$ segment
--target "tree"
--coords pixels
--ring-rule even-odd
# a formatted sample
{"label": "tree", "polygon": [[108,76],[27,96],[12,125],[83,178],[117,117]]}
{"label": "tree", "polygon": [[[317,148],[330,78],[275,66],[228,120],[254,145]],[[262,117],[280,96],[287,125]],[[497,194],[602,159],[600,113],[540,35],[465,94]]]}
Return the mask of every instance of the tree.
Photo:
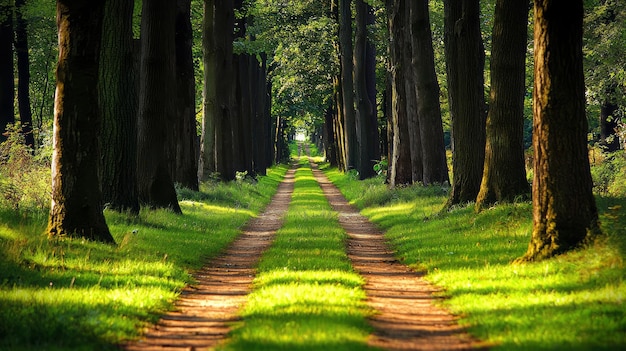
{"label": "tree", "polygon": [[174,181],[189,189],[198,190],[198,176],[197,131],[195,113],[195,82],[193,58],[192,54],[193,36],[191,21],[191,0],[177,0],[175,27],[176,92],[176,120],[174,128],[176,132],[173,144],[172,176]]}
{"label": "tree", "polygon": [[391,157],[389,161],[389,183],[391,187],[404,184],[411,184],[413,180],[410,143],[406,99],[405,79],[404,75],[407,71],[405,67],[406,61],[403,57],[406,40],[406,18],[404,14],[405,0],[386,0],[386,5],[390,38],[389,51],[389,65],[391,85],[391,132],[392,136],[391,147]]}
{"label": "tree", "polygon": [[346,151],[346,170],[352,169],[357,166],[357,143],[354,101],[353,64],[352,24],[351,5],[351,0],[338,0],[339,20],[339,38],[341,86],[341,91],[342,99],[341,104],[345,130],[344,140]]}
{"label": "tree", "polygon": [[412,65],[416,87],[417,115],[419,122],[419,139],[421,143],[422,157],[422,181],[424,185],[449,183],[448,168],[446,158],[440,105],[439,100],[439,86],[435,70],[434,55],[430,25],[428,0],[409,1],[410,9],[409,23],[411,30]]}
{"label": "tree", "polygon": [[492,40],[492,51],[490,72],[491,76],[491,86],[489,110],[486,125],[486,140],[484,170],[480,191],[476,200],[476,209],[478,210],[496,202],[510,202],[518,198],[528,198],[530,194],[530,187],[526,179],[523,136],[524,118],[525,72],[528,8],[529,4],[527,0],[500,0],[496,2]]}
{"label": "tree", "polygon": [[585,89],[582,58],[582,38],[583,0],[536,0],[534,6],[534,43],[535,79],[533,97],[533,122],[534,178],[532,187],[533,203],[533,231],[528,250],[519,261],[531,261],[543,259],[572,249],[590,240],[599,233],[597,208],[593,195],[587,145],[587,122],[585,114]]}
{"label": "tree", "polygon": [[235,170],[233,162],[233,139],[232,120],[234,116],[234,84],[233,47],[234,7],[233,0],[206,0],[204,4],[204,11],[203,56],[205,71],[205,79],[203,112],[202,149],[202,178],[205,179],[213,173],[217,173],[224,180],[231,180],[235,178]]}
{"label": "tree", "polygon": [[104,1],[81,2],[62,0],[57,0],[57,22],[59,37],[59,57],[57,67],[57,85],[55,103],[54,130],[52,169],[52,201],[49,218],[48,231],[50,236],[71,236],[106,242],[114,242],[102,212],[101,193],[99,179],[99,166],[100,154],[98,146],[98,135],[101,117],[98,105],[98,83],[99,57],[104,9]]}
{"label": "tree", "polygon": [[102,130],[100,142],[102,146],[101,179],[103,196],[103,200],[107,207],[119,211],[128,211],[134,214],[138,214],[140,209],[138,197],[137,170],[137,103],[138,93],[136,88],[138,73],[134,69],[132,19],[134,3],[126,0],[108,0],[105,5],[105,11],[102,35],[102,47],[100,57],[99,102],[102,113]]}
{"label": "tree", "polygon": [[623,106],[626,106],[626,58],[623,53],[623,49],[626,44],[626,26],[624,25],[626,16],[626,8],[615,0],[585,0],[586,13],[584,23],[583,51],[588,102],[593,112],[594,108],[599,105],[599,143],[605,153],[615,151],[621,147],[618,133],[620,122],[623,118]]}
{"label": "tree", "polygon": [[141,56],[140,87],[138,113],[138,192],[140,202],[152,208],[168,208],[177,213],[181,213],[173,181],[170,175],[166,148],[173,136],[171,132],[172,126],[176,119],[175,99],[172,95],[176,91],[175,66],[175,26],[176,2],[168,0],[144,0],[142,7],[141,32]]}
{"label": "tree", "polygon": [[205,180],[212,174],[216,172],[215,154],[216,150],[215,140],[216,136],[215,120],[217,91],[216,71],[217,67],[216,59],[214,28],[214,0],[205,0],[203,8],[203,34],[202,38],[203,56],[204,71],[203,102],[202,109],[203,113],[199,165],[199,179]]}
{"label": "tree", "polygon": [[36,147],[33,133],[33,126],[30,95],[30,70],[28,36],[27,22],[24,17],[24,13],[25,0],[16,0],[15,4],[16,8],[15,43],[15,48],[17,60],[18,74],[18,86],[17,93],[20,122],[24,136],[25,144],[32,148]]}
{"label": "tree", "polygon": [[13,25],[13,12],[14,8],[13,1],[9,0],[1,0],[0,5],[0,141],[5,140],[4,133],[8,124],[13,123],[15,119],[14,112],[14,103],[15,93],[13,61],[13,40],[14,36]]}
{"label": "tree", "polygon": [[474,201],[479,191],[482,177],[485,151],[485,121],[486,115],[484,99],[484,51],[480,28],[480,7],[479,0],[444,0],[444,37],[449,103],[452,126],[453,178],[452,190],[446,207]]}
{"label": "tree", "polygon": [[354,80],[355,96],[357,105],[355,122],[356,136],[358,143],[356,164],[360,179],[365,179],[374,176],[374,160],[378,159],[378,132],[376,112],[375,62],[375,50],[367,37],[367,25],[373,23],[371,7],[362,0],[356,0],[356,13],[355,18],[356,32],[354,46]]}

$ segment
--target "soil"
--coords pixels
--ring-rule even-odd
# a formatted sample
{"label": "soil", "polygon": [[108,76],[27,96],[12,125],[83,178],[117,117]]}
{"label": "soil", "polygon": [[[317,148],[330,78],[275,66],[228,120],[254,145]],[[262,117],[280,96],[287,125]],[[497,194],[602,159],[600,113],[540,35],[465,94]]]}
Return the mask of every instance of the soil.
{"label": "soil", "polygon": [[[437,296],[438,289],[423,279],[422,274],[413,271],[398,261],[387,245],[380,230],[348,203],[338,190],[316,166],[312,164],[314,174],[334,210],[339,213],[339,223],[348,233],[347,252],[355,270],[365,278],[367,302],[376,312],[369,321],[374,330],[368,341],[370,345],[388,350],[463,350],[486,349],[485,344],[471,337],[457,322],[457,318],[436,304],[441,298]],[[231,325],[238,320],[237,314],[250,291],[255,274],[255,268],[262,253],[269,247],[287,209],[293,192],[295,168],[291,168],[264,212],[249,222],[238,237],[221,256],[214,259],[195,275],[198,284],[186,288],[181,294],[174,311],[163,316],[158,323],[146,331],[142,339],[123,346],[127,350],[137,351],[192,350],[210,349],[225,341]]]}

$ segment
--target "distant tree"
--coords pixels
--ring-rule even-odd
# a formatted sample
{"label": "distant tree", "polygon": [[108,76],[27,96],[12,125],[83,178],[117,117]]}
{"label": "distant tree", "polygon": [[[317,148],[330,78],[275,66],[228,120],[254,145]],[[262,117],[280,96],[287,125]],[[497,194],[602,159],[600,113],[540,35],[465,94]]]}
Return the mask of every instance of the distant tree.
{"label": "distant tree", "polygon": [[530,194],[530,187],[526,179],[524,155],[524,142],[523,133],[524,123],[525,67],[529,2],[525,0],[497,0],[495,8],[490,68],[491,82],[490,102],[486,125],[486,153],[481,188],[476,200],[476,209],[480,209],[496,202],[510,202],[517,198],[528,198]]}
{"label": "distant tree", "polygon": [[419,139],[421,143],[422,159],[422,181],[424,185],[449,183],[448,169],[444,141],[441,111],[439,99],[439,86],[435,70],[434,55],[428,5],[428,0],[409,0],[410,11],[409,23],[411,30],[412,65],[416,91],[416,101],[417,115],[419,122]]}
{"label": "distant tree", "polygon": [[170,175],[166,149],[168,142],[173,138],[172,125],[176,119],[175,93],[176,89],[175,66],[175,28],[176,2],[168,0],[143,0],[141,23],[141,72],[138,114],[138,185],[140,202],[152,208],[168,208],[177,213],[181,213],[173,181]]}
{"label": "distant tree", "polygon": [[450,114],[452,126],[453,180],[452,190],[446,207],[475,201],[479,191],[482,177],[485,151],[485,124],[486,114],[484,96],[484,61],[485,57],[480,27],[480,5],[479,0],[444,0],[444,38]]}
{"label": "distant tree", "polygon": [[18,86],[17,93],[20,122],[26,145],[32,148],[35,147],[30,95],[30,60],[28,40],[28,25],[24,14],[25,0],[16,0],[15,5],[16,22],[15,27],[15,48],[17,60],[18,76]]}
{"label": "distant tree", "polygon": [[518,261],[531,261],[543,259],[575,248],[588,241],[599,233],[597,208],[593,194],[587,146],[587,120],[585,114],[585,90],[582,57],[583,0],[536,0],[534,4],[534,41],[535,79],[533,97],[533,118],[534,179],[532,187],[533,203],[533,231],[527,253]]}
{"label": "distant tree", "polygon": [[198,177],[197,132],[195,110],[196,105],[195,96],[195,82],[193,58],[192,54],[193,36],[191,21],[191,0],[177,0],[175,25],[176,79],[176,121],[174,126],[175,134],[173,145],[172,177],[175,182],[186,188],[198,191]]}
{"label": "distant tree", "polygon": [[102,158],[101,180],[104,203],[111,209],[138,214],[140,209],[138,197],[137,170],[137,105],[138,98],[137,85],[138,73],[134,68],[134,57],[132,24],[134,3],[126,0],[107,0],[105,4],[105,11],[102,38],[102,47],[100,59],[99,99],[103,119],[101,136]]}
{"label": "distant tree", "polygon": [[626,58],[623,51],[626,44],[626,8],[617,0],[585,0],[586,13],[584,23],[583,51],[584,55],[585,77],[588,101],[593,106],[599,106],[599,143],[603,151],[610,152],[618,150],[621,146],[617,131],[623,118],[626,101]]}
{"label": "distant tree", "polygon": [[101,116],[98,106],[98,80],[99,58],[104,10],[104,0],[85,2],[57,0],[57,18],[59,38],[59,56],[57,68],[57,84],[55,104],[53,152],[52,165],[52,200],[49,219],[48,232],[50,236],[65,236],[80,237],[103,242],[114,242],[103,215],[99,175],[100,152],[98,146],[98,138]]}
{"label": "distant tree", "polygon": [[13,17],[14,5],[12,0],[0,0],[0,141],[7,139],[4,135],[7,125],[15,121],[14,101],[15,97],[13,46],[14,31],[13,26]]}

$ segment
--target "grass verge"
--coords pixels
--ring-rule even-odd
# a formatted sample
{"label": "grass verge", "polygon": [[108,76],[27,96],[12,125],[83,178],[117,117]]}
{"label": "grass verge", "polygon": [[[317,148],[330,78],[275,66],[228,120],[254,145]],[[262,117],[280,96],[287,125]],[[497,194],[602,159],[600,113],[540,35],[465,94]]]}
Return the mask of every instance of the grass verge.
{"label": "grass verge", "polygon": [[368,350],[366,340],[371,330],[364,318],[371,312],[364,302],[365,294],[361,286],[365,283],[360,276],[354,272],[345,251],[346,235],[338,223],[336,212],[332,211],[306,160],[302,159],[295,177],[295,190],[283,226],[277,233],[275,241],[261,259],[258,269],[258,274],[254,282],[255,286],[242,313],[243,323],[233,331],[231,341],[222,348],[226,350]]}
{"label": "grass verge", "polygon": [[626,208],[626,198],[597,198],[601,215],[602,229],[606,235],[588,248],[577,250],[543,262],[513,266],[512,261],[526,251],[532,228],[532,207],[530,203],[499,205],[476,215],[472,206],[458,207],[447,213],[439,213],[447,198],[444,188],[416,186],[390,190],[378,178],[360,182],[334,169],[325,169],[326,173],[350,201],[362,209],[362,213],[386,231],[386,236],[402,261],[415,269],[428,272],[427,279],[445,289],[446,307],[462,317],[461,323],[468,326],[471,333],[483,340],[493,343],[495,350],[605,350],[626,349],[626,291],[624,258],[626,246],[626,216],[621,208]]}
{"label": "grass verge", "polygon": [[106,219],[118,245],[114,246],[67,238],[49,240],[44,233],[48,213],[39,213],[22,216],[8,209],[0,212],[0,350],[117,350],[116,344],[137,337],[142,327],[157,320],[160,314],[172,307],[172,303],[184,286],[193,281],[190,273],[219,252],[236,237],[239,228],[266,205],[286,172],[284,165],[272,169],[255,184],[243,181],[226,184],[202,184],[200,192],[182,191],[181,205],[184,215],[180,216],[164,210],[152,211],[142,210],[138,217],[106,211]]}

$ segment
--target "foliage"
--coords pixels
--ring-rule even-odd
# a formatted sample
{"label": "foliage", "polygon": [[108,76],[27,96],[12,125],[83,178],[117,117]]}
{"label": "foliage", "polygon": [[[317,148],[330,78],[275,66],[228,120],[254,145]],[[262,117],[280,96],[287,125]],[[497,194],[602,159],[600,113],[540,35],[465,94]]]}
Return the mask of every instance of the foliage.
{"label": "foliage", "polygon": [[7,138],[4,142],[0,143],[0,192],[4,195],[0,199],[0,204],[16,211],[42,210],[50,206],[50,164],[49,153],[43,151],[33,156],[33,149],[25,145],[25,140],[19,123],[8,125],[7,130],[4,134]]}
{"label": "foliage", "polygon": [[[605,100],[611,101],[622,107],[626,105],[626,58],[623,54],[623,49],[626,45],[626,8],[616,0],[585,0],[586,15],[585,19],[584,44],[585,72],[588,101],[594,111]],[[589,122],[593,126],[597,125],[597,118]]]}
{"label": "foliage", "polygon": [[58,45],[56,21],[56,0],[39,0],[35,1],[27,0],[23,10],[27,26],[30,67],[30,96],[33,121],[33,129],[35,140],[35,151],[39,152],[38,146],[45,143],[47,135],[51,134],[52,124],[55,87],[56,82],[55,77],[56,62],[58,55]]}
{"label": "foliage", "polygon": [[595,161],[591,166],[591,171],[594,184],[594,192],[602,195],[619,196],[623,197],[626,196],[626,173],[623,172],[626,168],[626,153],[623,149],[622,150],[607,154],[600,152],[594,152],[594,154],[599,155]]}
{"label": "foliage", "polygon": [[[268,177],[261,177],[256,185],[243,187],[233,183],[204,187],[202,192],[183,197],[181,203],[184,213],[183,217],[165,210],[151,211],[143,209],[138,217],[105,210],[107,221],[118,246],[114,246],[77,239],[63,238],[49,240],[44,233],[47,216],[45,211],[32,212],[27,217],[0,206],[0,349],[23,350],[117,350],[120,342],[138,337],[138,333],[149,323],[155,322],[161,313],[172,308],[172,303],[185,284],[193,282],[190,272],[199,268],[205,261],[220,252],[236,235],[240,227],[266,205],[286,171],[285,166],[269,169]],[[219,204],[190,198],[212,199],[220,198]]]}
{"label": "foliage", "polygon": [[242,313],[244,322],[232,332],[232,340],[222,348],[229,350],[318,350],[322,349],[343,350],[367,350],[366,340],[370,330],[364,318],[371,312],[364,303],[363,279],[353,271],[344,248],[345,234],[318,184],[314,179],[304,156],[295,175],[295,188],[290,206],[285,218],[284,226],[277,232],[275,241],[262,257],[258,269],[258,274],[254,281],[254,288]]}
{"label": "foliage", "polygon": [[[527,202],[495,206],[478,214],[473,212],[472,206],[460,207],[444,213],[440,211],[447,198],[436,188],[416,190],[417,186],[399,189],[396,196],[383,198],[385,185],[370,180],[363,182],[352,181],[334,169],[325,171],[349,200],[363,209],[362,213],[384,229],[399,258],[418,271],[427,272],[426,278],[441,287],[446,297],[445,306],[462,317],[460,322],[474,335],[490,344],[494,350],[566,349],[589,350],[626,348],[626,310],[622,307],[626,290],[624,257],[626,253],[626,217],[621,209],[626,203],[626,197],[598,198],[602,227],[606,235],[590,246],[540,263],[513,265],[512,261],[524,253],[529,242],[532,225],[532,205]],[[371,194],[380,194],[377,201],[364,201]]]}

